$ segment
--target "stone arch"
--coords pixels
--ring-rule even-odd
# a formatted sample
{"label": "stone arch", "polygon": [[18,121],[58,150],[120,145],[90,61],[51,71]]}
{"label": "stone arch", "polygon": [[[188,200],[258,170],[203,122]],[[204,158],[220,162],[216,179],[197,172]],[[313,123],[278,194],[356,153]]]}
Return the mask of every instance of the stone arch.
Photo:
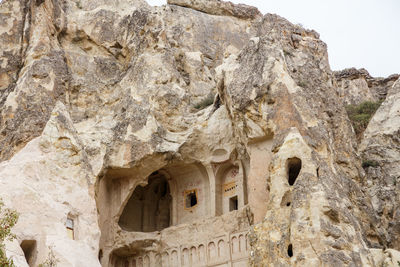
{"label": "stone arch", "polygon": [[166,177],[158,172],[155,172],[149,176],[147,186],[137,186],[125,206],[118,223],[121,228],[126,231],[145,232],[159,231],[170,226],[171,222],[171,208],[172,198],[170,192],[170,187]]}
{"label": "stone arch", "polygon": [[192,265],[199,262],[197,248],[194,246],[193,245],[190,249],[190,257],[191,261],[190,261]]}
{"label": "stone arch", "polygon": [[150,267],[150,257],[147,255],[145,255],[143,259],[143,267]]}
{"label": "stone arch", "polygon": [[225,248],[225,241],[221,239],[221,240],[218,241],[218,257],[220,257],[224,258],[226,256],[225,253],[226,253]]}
{"label": "stone arch", "polygon": [[169,256],[168,252],[164,252],[163,254],[162,252],[161,261],[161,265],[164,266],[169,266]]}
{"label": "stone arch", "polygon": [[185,248],[182,251],[182,265],[184,266],[188,266],[190,265],[189,254],[189,249]]}
{"label": "stone arch", "polygon": [[137,267],[143,267],[143,258],[142,257],[138,257],[136,261],[136,263]]}
{"label": "stone arch", "polygon": [[[208,175],[206,169],[202,164],[198,163],[186,164],[178,163],[162,169],[170,176],[171,193],[173,198],[173,224],[190,223],[199,219],[210,215],[210,210],[211,208],[210,201],[206,201],[210,198],[210,184]],[[188,205],[188,201],[187,196],[195,196],[194,205]]]}
{"label": "stone arch", "polygon": [[231,242],[232,254],[236,254],[236,253],[240,252],[240,246],[238,238],[235,236],[234,235],[231,239]]}
{"label": "stone arch", "polygon": [[209,260],[212,260],[216,258],[217,257],[217,253],[215,244],[214,242],[210,242],[208,245],[208,252]]}
{"label": "stone arch", "polygon": [[206,262],[206,255],[205,248],[203,244],[200,244],[198,248],[199,262],[202,263]]}
{"label": "stone arch", "polygon": [[245,252],[247,250],[247,246],[246,237],[242,234],[240,235],[239,236],[239,248],[240,252]]}
{"label": "stone arch", "polygon": [[178,260],[178,252],[175,250],[173,250],[171,254],[171,266],[177,266],[179,265]]}

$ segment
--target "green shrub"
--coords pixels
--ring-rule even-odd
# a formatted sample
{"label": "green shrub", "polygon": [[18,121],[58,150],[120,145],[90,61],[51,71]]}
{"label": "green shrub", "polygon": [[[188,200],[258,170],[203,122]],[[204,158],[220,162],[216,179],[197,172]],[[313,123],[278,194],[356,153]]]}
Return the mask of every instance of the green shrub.
{"label": "green shrub", "polygon": [[375,113],[377,109],[378,109],[382,102],[381,101],[375,102],[369,101],[365,101],[358,105],[347,105],[346,108],[347,113],[350,120],[357,135],[361,134],[366,128],[370,120]]}
{"label": "green shrub", "polygon": [[199,110],[203,109],[213,104],[215,96],[214,94],[210,93],[205,98],[201,100],[197,103],[193,107]]}
{"label": "green shrub", "polygon": [[4,204],[0,198],[0,266],[5,267],[11,267],[15,266],[12,260],[13,259],[7,259],[4,249],[4,241],[8,240],[11,241],[16,237],[11,233],[11,229],[17,222],[18,218],[18,214],[16,211],[8,209],[4,209]]}

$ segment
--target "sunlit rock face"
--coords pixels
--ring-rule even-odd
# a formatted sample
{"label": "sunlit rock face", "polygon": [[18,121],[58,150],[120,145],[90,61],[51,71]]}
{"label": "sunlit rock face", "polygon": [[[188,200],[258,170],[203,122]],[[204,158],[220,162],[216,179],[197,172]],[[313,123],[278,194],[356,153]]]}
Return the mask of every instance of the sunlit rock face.
{"label": "sunlit rock face", "polygon": [[[6,246],[6,253],[20,266],[36,266],[52,257],[61,266],[377,266],[395,264],[399,254],[398,167],[399,81],[396,75],[385,78],[372,78],[366,71],[352,69],[334,73],[330,70],[326,46],[315,31],[306,30],[276,15],[261,15],[256,8],[214,0],[171,0],[163,7],[151,7],[143,0],[109,1],[7,0],[0,3],[0,193],[6,205],[20,212],[19,221],[13,230],[17,238]],[[348,104],[358,104],[366,100],[383,102],[358,143],[344,107]],[[365,160],[377,162],[366,168]]]}

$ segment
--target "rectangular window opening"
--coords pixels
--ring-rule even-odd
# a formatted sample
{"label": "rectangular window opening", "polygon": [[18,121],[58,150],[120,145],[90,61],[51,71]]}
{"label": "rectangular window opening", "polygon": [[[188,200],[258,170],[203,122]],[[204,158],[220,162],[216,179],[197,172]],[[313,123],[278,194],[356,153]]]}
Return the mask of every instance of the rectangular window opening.
{"label": "rectangular window opening", "polygon": [[197,205],[198,203],[197,194],[197,190],[195,189],[193,190],[189,190],[185,192],[185,208],[189,209]]}
{"label": "rectangular window opening", "polygon": [[74,240],[74,223],[73,219],[69,218],[67,218],[66,225],[68,237],[73,240]]}
{"label": "rectangular window opening", "polygon": [[232,197],[229,200],[229,211],[238,210],[238,197],[236,196]]}

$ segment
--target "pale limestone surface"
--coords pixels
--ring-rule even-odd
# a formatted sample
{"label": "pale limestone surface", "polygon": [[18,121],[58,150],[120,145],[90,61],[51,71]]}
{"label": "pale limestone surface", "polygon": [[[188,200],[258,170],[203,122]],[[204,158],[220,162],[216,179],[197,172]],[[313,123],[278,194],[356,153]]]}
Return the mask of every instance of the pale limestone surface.
{"label": "pale limestone surface", "polygon": [[[261,16],[257,9],[216,0],[171,0],[169,5],[152,8],[144,1],[41,0],[34,1],[11,0],[0,3],[0,13],[5,19],[0,26],[1,63],[0,68],[0,189],[7,207],[15,209],[22,215],[14,230],[18,240],[7,246],[7,253],[26,267],[20,245],[23,240],[36,240],[34,265],[44,262],[51,248],[60,261],[59,266],[221,266],[229,264],[240,266],[377,266],[382,262],[395,262],[399,236],[397,222],[398,184],[393,183],[397,171],[398,87],[392,79],[375,81],[345,72],[338,76],[330,71],[326,46],[315,31],[306,30],[276,15]],[[343,104],[362,101],[365,93],[370,98],[386,99],[367,129],[361,145],[357,144]],[[152,231],[132,231],[119,222],[123,213],[126,221],[134,220]],[[301,159],[301,169],[294,184],[288,184],[293,158]],[[379,171],[361,168],[362,159],[369,156],[379,162]],[[67,236],[66,218],[75,220],[74,241]],[[163,176],[163,186],[152,186],[152,178]],[[135,199],[146,185],[148,195]],[[186,198],[193,189],[197,192],[194,200]],[[349,80],[350,91],[344,88],[345,79]]]}

